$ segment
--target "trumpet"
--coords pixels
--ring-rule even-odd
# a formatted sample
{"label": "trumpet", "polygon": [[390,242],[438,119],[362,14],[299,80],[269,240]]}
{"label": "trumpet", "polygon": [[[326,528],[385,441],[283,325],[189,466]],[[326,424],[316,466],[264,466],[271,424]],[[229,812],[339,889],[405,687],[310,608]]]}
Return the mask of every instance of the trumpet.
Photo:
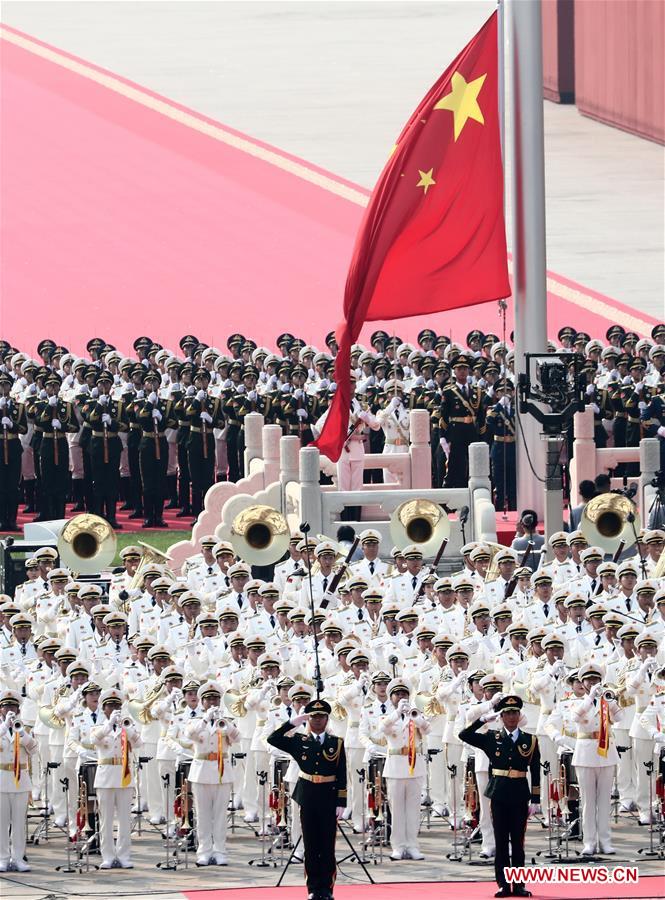
{"label": "trumpet", "polygon": [[133,725],[134,721],[131,717],[127,716],[128,717],[123,718],[121,722],[121,727],[126,729]]}
{"label": "trumpet", "polygon": [[421,711],[416,707],[412,707],[414,708],[411,708],[408,714],[410,718],[415,718],[421,715]]}
{"label": "trumpet", "polygon": [[9,729],[13,730],[14,733],[22,733],[24,729],[22,722],[17,718],[14,713],[9,713],[5,719],[5,723]]}
{"label": "trumpet", "polygon": [[616,701],[617,697],[616,693],[610,689],[606,689],[601,695],[603,699],[607,702]]}

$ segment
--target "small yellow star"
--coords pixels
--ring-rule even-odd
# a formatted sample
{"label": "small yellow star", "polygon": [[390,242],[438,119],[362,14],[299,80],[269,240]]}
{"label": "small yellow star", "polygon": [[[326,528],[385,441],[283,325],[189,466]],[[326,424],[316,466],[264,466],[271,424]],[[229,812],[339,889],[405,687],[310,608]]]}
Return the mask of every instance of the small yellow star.
{"label": "small yellow star", "polygon": [[426,194],[430,186],[437,184],[435,180],[432,176],[433,176],[433,167],[428,172],[426,172],[419,170],[420,179],[416,186],[424,188],[424,194]]}
{"label": "small yellow star", "polygon": [[436,103],[434,110],[443,109],[452,111],[454,116],[454,140],[456,141],[469,118],[473,119],[481,124],[484,124],[484,118],[477,101],[478,96],[486,77],[486,73],[471,82],[466,82],[465,78],[459,72],[455,72],[452,77],[452,91]]}

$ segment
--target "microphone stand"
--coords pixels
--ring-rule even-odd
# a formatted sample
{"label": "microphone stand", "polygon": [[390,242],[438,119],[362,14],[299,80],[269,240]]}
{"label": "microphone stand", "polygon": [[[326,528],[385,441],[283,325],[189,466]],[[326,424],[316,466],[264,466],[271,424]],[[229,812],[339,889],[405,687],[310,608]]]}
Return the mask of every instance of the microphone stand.
{"label": "microphone stand", "polygon": [[307,521],[300,524],[300,530],[305,536],[305,549],[307,556],[307,570],[309,590],[309,602],[312,619],[314,645],[315,667],[314,677],[316,692],[316,699],[318,700],[323,691],[323,684],[321,673],[318,650],[318,639],[313,596],[313,586],[310,555],[310,549],[309,534],[311,527]]}

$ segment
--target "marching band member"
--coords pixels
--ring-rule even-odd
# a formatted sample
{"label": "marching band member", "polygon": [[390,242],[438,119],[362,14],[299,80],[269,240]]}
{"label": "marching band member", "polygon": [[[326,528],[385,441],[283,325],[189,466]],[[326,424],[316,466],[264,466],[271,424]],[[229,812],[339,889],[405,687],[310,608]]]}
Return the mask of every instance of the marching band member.
{"label": "marching band member", "polygon": [[193,718],[185,728],[185,737],[193,743],[195,750],[188,779],[191,784],[197,825],[198,844],[196,854],[197,865],[227,865],[226,844],[227,814],[233,777],[228,747],[238,742],[240,735],[235,725],[221,717],[220,706],[222,689],[216,682],[206,682],[199,687],[198,694],[203,710],[202,716]]}
{"label": "marching band member", "polygon": [[[610,855],[615,852],[611,844],[610,821],[611,793],[615,767],[618,762],[618,752],[609,725],[621,719],[621,712],[615,699],[603,699],[605,669],[602,665],[589,662],[580,667],[578,676],[587,694],[572,707],[572,717],[577,726],[576,743],[572,762],[575,767],[580,787],[582,810],[583,856],[593,856],[597,852]],[[602,706],[607,710],[605,723],[602,717]]]}
{"label": "marching band member", "polygon": [[655,635],[646,629],[635,639],[635,645],[640,661],[639,667],[625,674],[625,692],[627,697],[634,698],[635,704],[635,713],[629,732],[632,745],[634,764],[637,772],[635,801],[638,809],[640,824],[651,824],[653,814],[649,804],[649,777],[645,764],[652,760],[653,752],[653,742],[649,733],[643,728],[641,719],[657,689],[657,683],[653,675],[658,667],[656,658],[658,643]]}
{"label": "marching band member", "polygon": [[[135,724],[128,716],[123,718],[122,707],[125,696],[114,688],[102,693],[99,700],[105,720],[93,727],[90,732],[91,741],[97,750],[97,768],[94,785],[98,798],[100,825],[99,839],[102,861],[100,868],[109,869],[116,867],[128,869],[133,867],[131,859],[131,807],[134,783],[133,768],[134,750],[142,746],[141,734]],[[118,824],[117,838],[114,842],[113,831],[114,817]]]}
{"label": "marching band member", "polygon": [[409,685],[399,679],[393,679],[388,686],[387,693],[393,708],[382,720],[381,727],[387,739],[387,756],[383,774],[386,781],[388,797],[392,816],[391,841],[391,859],[425,859],[418,846],[418,835],[420,812],[420,799],[425,773],[423,738],[430,730],[429,723],[419,710],[411,705]]}
{"label": "marching band member", "polygon": [[24,860],[26,844],[26,817],[29,798],[32,787],[29,772],[29,759],[36,749],[36,741],[23,725],[19,717],[21,698],[15,691],[4,690],[0,694],[0,872],[5,872],[12,868],[20,872],[30,871],[30,867]]}

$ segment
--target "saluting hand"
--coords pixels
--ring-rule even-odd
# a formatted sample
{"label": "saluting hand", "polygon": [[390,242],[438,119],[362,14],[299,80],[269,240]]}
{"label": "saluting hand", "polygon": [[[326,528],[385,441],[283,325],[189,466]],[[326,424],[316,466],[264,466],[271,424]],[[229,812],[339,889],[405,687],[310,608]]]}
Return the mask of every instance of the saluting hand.
{"label": "saluting hand", "polygon": [[308,721],[308,715],[302,714],[291,720],[290,719],[291,723],[294,727],[298,727]]}

